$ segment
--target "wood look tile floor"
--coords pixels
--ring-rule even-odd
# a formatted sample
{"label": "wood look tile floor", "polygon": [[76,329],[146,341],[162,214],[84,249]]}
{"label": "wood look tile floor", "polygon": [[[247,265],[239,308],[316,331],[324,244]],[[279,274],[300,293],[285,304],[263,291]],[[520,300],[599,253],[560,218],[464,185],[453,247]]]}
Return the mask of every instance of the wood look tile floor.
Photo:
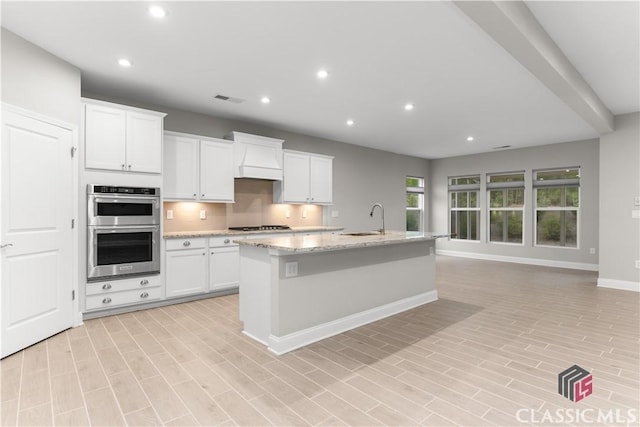
{"label": "wood look tile floor", "polygon": [[[553,414],[579,410],[592,417],[602,412],[604,416],[593,425],[626,424],[634,413],[637,426],[640,397],[639,293],[596,288],[597,273],[445,257],[437,257],[438,301],[339,335],[279,357],[241,334],[237,294],[86,321],[84,325],[61,333],[1,361],[1,425],[157,425],[180,426],[203,425],[358,425],[472,425],[583,425],[590,418],[557,420]],[[572,402],[557,393],[557,374],[576,363],[593,374],[593,393],[578,403]]]}

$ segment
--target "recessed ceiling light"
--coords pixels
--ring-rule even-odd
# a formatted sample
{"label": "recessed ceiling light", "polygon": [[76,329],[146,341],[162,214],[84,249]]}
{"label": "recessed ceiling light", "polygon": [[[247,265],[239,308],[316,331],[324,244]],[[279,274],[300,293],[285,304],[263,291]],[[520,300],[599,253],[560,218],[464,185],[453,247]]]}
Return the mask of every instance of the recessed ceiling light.
{"label": "recessed ceiling light", "polygon": [[261,98],[261,102],[264,104],[269,104],[271,101],[269,97],[265,96]]}
{"label": "recessed ceiling light", "polygon": [[407,103],[404,107],[405,110],[410,111],[414,109],[414,104],[410,103]]}
{"label": "recessed ceiling light", "polygon": [[164,18],[166,16],[166,12],[162,7],[158,6],[152,6],[149,8],[149,12],[152,17],[160,19]]}
{"label": "recessed ceiling light", "polygon": [[132,66],[132,62],[129,60],[125,58],[122,58],[118,60],[118,64],[123,67],[130,67]]}
{"label": "recessed ceiling light", "polygon": [[346,121],[346,124],[349,126],[353,126],[355,124],[354,120],[350,119]]}
{"label": "recessed ceiling light", "polygon": [[328,71],[324,69],[320,69],[317,73],[317,77],[320,79],[325,79],[328,77],[329,73]]}
{"label": "recessed ceiling light", "polygon": [[473,136],[469,136],[466,138],[467,142],[471,142],[474,141],[474,137]]}

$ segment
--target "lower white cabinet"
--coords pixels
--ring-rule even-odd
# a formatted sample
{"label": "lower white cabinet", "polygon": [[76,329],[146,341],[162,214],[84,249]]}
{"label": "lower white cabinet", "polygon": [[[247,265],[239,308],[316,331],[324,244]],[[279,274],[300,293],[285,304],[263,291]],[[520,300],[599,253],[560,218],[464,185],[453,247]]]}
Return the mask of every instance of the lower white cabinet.
{"label": "lower white cabinet", "polygon": [[107,309],[124,305],[137,304],[162,298],[161,278],[158,274],[154,276],[148,276],[88,283],[86,287],[85,311]]}
{"label": "lower white cabinet", "polygon": [[166,240],[166,298],[183,296],[205,292],[207,288],[208,260],[207,256],[207,242],[204,238],[197,239],[186,239]]}
{"label": "lower white cabinet", "polygon": [[209,291],[215,291],[234,288],[238,288],[239,278],[239,251],[238,244],[233,242],[239,238],[238,236],[223,236],[221,237],[210,237],[209,242]]}

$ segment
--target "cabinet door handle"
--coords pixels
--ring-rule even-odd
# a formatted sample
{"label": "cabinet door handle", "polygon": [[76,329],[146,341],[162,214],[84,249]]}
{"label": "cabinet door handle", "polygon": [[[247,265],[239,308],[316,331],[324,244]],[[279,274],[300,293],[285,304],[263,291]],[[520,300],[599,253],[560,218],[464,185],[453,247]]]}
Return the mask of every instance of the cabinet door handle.
{"label": "cabinet door handle", "polygon": [[150,282],[146,279],[144,279],[140,281],[140,285],[143,286],[150,284],[148,283]]}
{"label": "cabinet door handle", "polygon": [[102,302],[103,304],[107,304],[111,303],[112,299],[111,301],[111,298],[107,297],[103,299]]}
{"label": "cabinet door handle", "polygon": [[13,247],[13,244],[12,243],[8,243],[6,244],[0,245],[0,249],[6,248],[9,247]]}
{"label": "cabinet door handle", "polygon": [[229,244],[230,243],[230,239],[225,239],[224,242],[225,244]]}
{"label": "cabinet door handle", "polygon": [[205,254],[207,253],[202,253],[203,256],[207,255]]}
{"label": "cabinet door handle", "polygon": [[140,297],[143,298],[147,298],[149,296],[148,292],[144,292],[140,294]]}
{"label": "cabinet door handle", "polygon": [[202,194],[201,197],[205,197],[205,194]]}
{"label": "cabinet door handle", "polygon": [[187,247],[190,246],[191,242],[189,241],[184,241],[183,244],[183,246]]}
{"label": "cabinet door handle", "polygon": [[112,285],[109,283],[107,283],[102,286],[103,291],[104,290],[108,290],[112,288]]}

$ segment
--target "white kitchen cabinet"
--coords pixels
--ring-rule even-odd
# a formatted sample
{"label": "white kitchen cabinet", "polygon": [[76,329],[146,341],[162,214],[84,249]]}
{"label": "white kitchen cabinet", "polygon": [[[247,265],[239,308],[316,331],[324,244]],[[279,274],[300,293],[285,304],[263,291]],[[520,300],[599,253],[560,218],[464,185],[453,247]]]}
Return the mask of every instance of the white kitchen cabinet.
{"label": "white kitchen cabinet", "polygon": [[333,157],[288,150],[284,150],[283,156],[284,162],[284,176],[282,182],[274,182],[274,200],[279,203],[332,204],[332,173]]}
{"label": "white kitchen cabinet", "polygon": [[234,202],[233,147],[231,141],[173,132],[165,132],[164,139],[165,152],[164,161],[164,180],[165,199],[172,200],[197,200],[209,202]]}
{"label": "white kitchen cabinet", "polygon": [[159,299],[162,297],[161,279],[159,275],[154,276],[138,277],[123,279],[109,280],[98,282],[91,282],[86,285],[85,311],[108,309],[125,305],[137,304]]}
{"label": "white kitchen cabinet", "polygon": [[100,169],[132,172],[161,173],[162,167],[162,134],[164,113],[145,110],[95,100],[83,99],[84,107],[85,167],[91,169]]}
{"label": "white kitchen cabinet", "polygon": [[233,148],[232,144],[225,140],[201,139],[200,144],[200,200],[207,201],[211,201],[234,202],[234,197]]}
{"label": "white kitchen cabinet", "polygon": [[207,244],[204,238],[197,239],[186,239],[166,240],[166,298],[183,296],[205,292],[207,288],[208,260],[207,256]]}
{"label": "white kitchen cabinet", "polygon": [[239,279],[239,251],[238,244],[233,242],[241,236],[225,236],[221,237],[210,237],[209,242],[209,290],[214,291],[233,288],[237,288]]}
{"label": "white kitchen cabinet", "polygon": [[199,139],[172,133],[165,132],[164,139],[164,153],[163,172],[164,194],[164,199],[194,200],[197,199],[199,174],[198,168],[199,150]]}

